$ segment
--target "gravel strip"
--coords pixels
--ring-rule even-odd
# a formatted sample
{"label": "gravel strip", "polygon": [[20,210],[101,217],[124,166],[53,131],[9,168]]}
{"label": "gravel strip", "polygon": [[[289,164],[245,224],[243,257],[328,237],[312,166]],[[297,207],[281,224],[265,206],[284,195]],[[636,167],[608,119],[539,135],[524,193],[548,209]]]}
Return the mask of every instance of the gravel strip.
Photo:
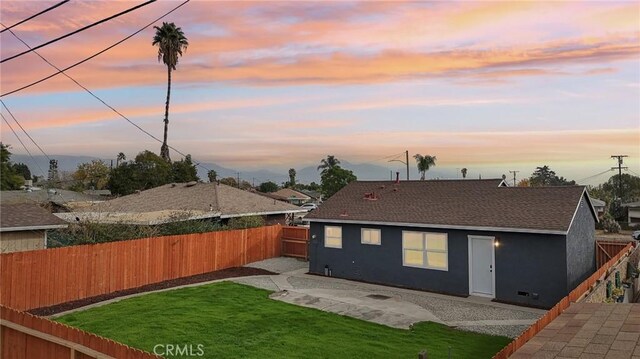
{"label": "gravel strip", "polygon": [[427,294],[421,295],[418,293],[409,293],[402,291],[394,291],[393,289],[383,290],[377,289],[365,284],[360,284],[356,282],[348,283],[343,283],[335,281],[322,280],[306,277],[289,277],[288,281],[295,289],[308,289],[315,288],[345,290],[359,290],[372,293],[385,295],[416,304],[430,311],[437,317],[444,321],[464,321],[487,320],[532,319],[537,319],[540,315],[526,311],[521,311],[514,309],[508,309],[475,303],[465,302],[434,297]]}
{"label": "gravel strip", "polygon": [[299,259],[293,258],[281,257],[277,257],[248,264],[244,267],[248,267],[261,269],[276,273],[283,273],[301,269],[305,268],[308,269],[308,262]]}

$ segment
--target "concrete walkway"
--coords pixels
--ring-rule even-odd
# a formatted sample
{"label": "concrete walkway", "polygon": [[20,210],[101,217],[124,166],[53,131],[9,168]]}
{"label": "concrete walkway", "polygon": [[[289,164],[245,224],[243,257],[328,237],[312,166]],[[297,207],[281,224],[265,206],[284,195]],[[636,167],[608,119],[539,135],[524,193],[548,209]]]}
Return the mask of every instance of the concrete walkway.
{"label": "concrete walkway", "polygon": [[487,298],[471,297],[465,298],[344,280],[342,279],[304,274],[308,271],[308,263],[290,258],[276,258],[254,263],[248,266],[269,270],[281,274],[269,276],[258,276],[237,278],[232,281],[274,291],[270,298],[293,304],[330,312],[397,328],[407,329],[416,322],[431,321],[462,329],[489,334],[516,337],[546,312],[541,310],[492,302]]}

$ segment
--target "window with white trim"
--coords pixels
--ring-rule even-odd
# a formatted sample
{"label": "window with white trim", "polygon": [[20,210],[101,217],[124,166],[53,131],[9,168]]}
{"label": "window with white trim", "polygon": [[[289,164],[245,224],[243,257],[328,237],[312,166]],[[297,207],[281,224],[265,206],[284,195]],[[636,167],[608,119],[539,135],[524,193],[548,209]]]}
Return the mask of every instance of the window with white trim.
{"label": "window with white trim", "polygon": [[361,230],[361,244],[380,245],[381,243],[381,230],[379,229],[363,228]]}
{"label": "window with white trim", "polygon": [[342,248],[342,228],[338,226],[325,226],[325,237],[324,239],[325,247],[336,248]]}
{"label": "window with white trim", "polygon": [[448,271],[448,241],[447,234],[443,233],[431,233],[421,232],[403,231],[403,265],[406,266]]}

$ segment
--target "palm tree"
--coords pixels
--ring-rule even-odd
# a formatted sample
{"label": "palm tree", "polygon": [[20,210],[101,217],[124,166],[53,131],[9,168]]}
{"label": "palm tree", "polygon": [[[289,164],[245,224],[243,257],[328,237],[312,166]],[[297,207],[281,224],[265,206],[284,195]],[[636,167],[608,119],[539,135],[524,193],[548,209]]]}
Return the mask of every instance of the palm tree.
{"label": "palm tree", "polygon": [[463,179],[466,178],[467,172],[468,171],[467,168],[462,168],[461,171]]}
{"label": "palm tree", "polygon": [[333,168],[339,165],[340,161],[333,155],[328,155],[326,159],[322,159],[321,161],[321,165],[317,166],[317,170],[322,170],[322,172],[329,169]]}
{"label": "palm tree", "polygon": [[414,155],[414,157],[416,160],[418,169],[421,174],[421,180],[425,180],[426,173],[429,169],[431,167],[436,165],[436,156],[425,155],[425,156],[418,154]]}
{"label": "palm tree", "polygon": [[126,157],[124,153],[123,152],[119,152],[117,156],[116,167],[119,167],[121,163],[125,161],[126,159]]}
{"label": "palm tree", "polygon": [[170,100],[171,80],[171,74],[172,70],[176,70],[176,66],[178,63],[178,57],[183,55],[183,51],[186,51],[189,44],[181,28],[172,23],[163,22],[161,27],[154,26],[156,32],[151,45],[158,46],[158,62],[162,61],[167,66],[168,76],[168,84],[164,122],[164,134],[163,143],[161,147],[160,155],[165,161],[170,162],[169,149],[167,142],[169,104]]}
{"label": "palm tree", "polygon": [[290,168],[288,172],[289,177],[290,179],[288,183],[289,187],[294,188],[295,188],[296,184],[296,171],[294,168]]}

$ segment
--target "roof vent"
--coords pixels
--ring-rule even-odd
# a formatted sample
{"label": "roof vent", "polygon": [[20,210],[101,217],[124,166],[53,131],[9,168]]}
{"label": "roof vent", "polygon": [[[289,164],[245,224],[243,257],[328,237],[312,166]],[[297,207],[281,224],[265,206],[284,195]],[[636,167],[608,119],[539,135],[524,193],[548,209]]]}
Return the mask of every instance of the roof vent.
{"label": "roof vent", "polygon": [[176,183],[171,183],[170,187],[172,188],[176,187]]}
{"label": "roof vent", "polygon": [[382,185],[378,188],[381,189],[385,189],[386,186],[384,185]]}
{"label": "roof vent", "polygon": [[185,187],[192,187],[196,185],[197,183],[197,181],[191,181],[187,183],[186,183]]}
{"label": "roof vent", "polygon": [[375,193],[376,192],[368,192],[364,194],[364,199],[367,200],[376,200],[378,199]]}
{"label": "roof vent", "polygon": [[395,182],[396,184],[400,183],[400,179],[399,174],[401,173],[397,172],[396,173],[396,178]]}
{"label": "roof vent", "polygon": [[135,194],[139,194],[142,192],[140,190],[136,190],[135,193]]}
{"label": "roof vent", "polygon": [[342,210],[344,211],[340,214],[340,217],[348,217],[347,211],[346,210]]}

